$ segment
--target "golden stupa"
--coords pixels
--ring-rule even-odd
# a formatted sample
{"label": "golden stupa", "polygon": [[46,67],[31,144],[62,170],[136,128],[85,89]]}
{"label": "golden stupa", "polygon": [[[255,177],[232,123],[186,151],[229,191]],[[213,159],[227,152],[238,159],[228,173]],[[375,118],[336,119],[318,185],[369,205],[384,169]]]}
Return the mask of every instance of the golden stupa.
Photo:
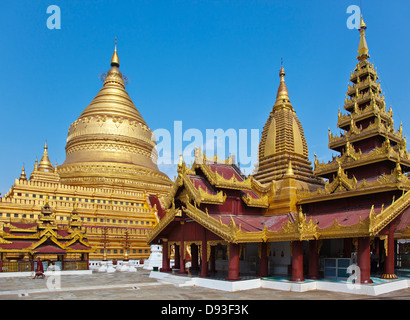
{"label": "golden stupa", "polygon": [[170,184],[169,178],[158,170],[157,163],[156,142],[152,132],[133,103],[125,89],[124,79],[119,69],[120,65],[116,46],[111,62],[111,67],[106,76],[103,87],[94,99],[69,128],[66,147],[66,157],[65,162],[57,168],[63,184],[99,187],[116,186],[128,189],[144,189],[148,191],[166,191]]}
{"label": "golden stupa", "polygon": [[146,242],[146,233],[158,223],[157,209],[150,201],[151,195],[160,199],[168,194],[172,181],[157,168],[156,142],[150,129],[135,106],[125,89],[124,79],[119,69],[120,65],[116,46],[111,61],[111,67],[106,76],[103,87],[74,123],[69,127],[66,148],[66,159],[62,165],[52,165],[49,156],[47,142],[40,162],[36,159],[33,170],[28,180],[24,166],[19,178],[5,195],[0,198],[0,222],[7,224],[13,222],[36,222],[41,216],[41,210],[47,201],[58,225],[69,225],[73,211],[78,212],[81,226],[86,233],[94,252],[90,254],[90,259],[141,259],[149,257],[150,249]]}

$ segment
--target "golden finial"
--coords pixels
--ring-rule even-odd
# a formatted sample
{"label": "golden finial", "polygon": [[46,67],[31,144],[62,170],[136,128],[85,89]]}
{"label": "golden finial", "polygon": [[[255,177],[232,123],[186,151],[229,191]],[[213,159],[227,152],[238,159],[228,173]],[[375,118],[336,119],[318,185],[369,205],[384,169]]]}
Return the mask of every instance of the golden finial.
{"label": "golden finial", "polygon": [[20,180],[28,181],[27,180],[27,178],[25,172],[25,167],[23,164],[21,175],[19,179]]}
{"label": "golden finial", "polygon": [[277,105],[281,105],[285,102],[289,103],[289,95],[287,87],[285,83],[285,76],[286,74],[283,65],[283,59],[281,62],[281,68],[279,73],[280,79],[280,83],[277,94],[275,106]]}
{"label": "golden finial", "polygon": [[117,36],[115,39],[115,50],[111,60],[111,66],[114,66],[119,67],[120,65],[119,58],[117,52]]}
{"label": "golden finial", "polygon": [[363,16],[361,16],[360,28],[359,29],[360,35],[360,39],[358,51],[359,55],[357,58],[359,61],[363,61],[368,59],[369,57],[368,52],[368,48],[365,36],[365,31],[367,28],[367,27],[363,19]]}

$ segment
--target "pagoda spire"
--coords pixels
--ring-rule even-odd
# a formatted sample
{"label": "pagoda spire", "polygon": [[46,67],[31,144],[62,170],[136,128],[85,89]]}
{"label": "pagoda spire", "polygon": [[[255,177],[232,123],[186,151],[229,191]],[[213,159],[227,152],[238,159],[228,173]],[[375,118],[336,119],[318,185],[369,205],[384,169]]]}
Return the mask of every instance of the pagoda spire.
{"label": "pagoda spire", "polygon": [[111,66],[115,66],[119,68],[120,67],[119,56],[118,58],[117,47],[117,36],[115,39],[115,50],[111,60]]}
{"label": "pagoda spire", "polygon": [[48,149],[47,142],[45,142],[44,149],[43,157],[41,159],[39,163],[38,168],[40,171],[44,171],[53,172],[54,170],[54,169],[48,156],[48,152],[47,151]]}
{"label": "pagoda spire", "polygon": [[359,29],[360,35],[360,39],[358,51],[359,56],[356,58],[360,61],[366,60],[370,57],[368,53],[368,48],[365,36],[365,31],[367,28],[367,27],[363,19],[363,16],[361,16],[360,28]]}
{"label": "pagoda spire", "polygon": [[119,59],[117,51],[117,38],[115,38],[115,48],[114,53],[111,59],[111,68],[108,72],[105,78],[104,82],[104,86],[108,85],[120,85],[124,90],[125,86],[125,85],[123,77],[119,69],[120,65]]}
{"label": "pagoda spire", "polygon": [[277,93],[276,101],[274,106],[275,108],[281,106],[285,105],[290,105],[291,108],[288,90],[285,81],[285,76],[286,74],[282,62],[281,64],[281,68],[279,72],[280,82],[279,87]]}
{"label": "pagoda spire", "polygon": [[25,167],[23,164],[21,175],[19,179],[20,180],[28,181],[27,180],[27,179],[25,171]]}

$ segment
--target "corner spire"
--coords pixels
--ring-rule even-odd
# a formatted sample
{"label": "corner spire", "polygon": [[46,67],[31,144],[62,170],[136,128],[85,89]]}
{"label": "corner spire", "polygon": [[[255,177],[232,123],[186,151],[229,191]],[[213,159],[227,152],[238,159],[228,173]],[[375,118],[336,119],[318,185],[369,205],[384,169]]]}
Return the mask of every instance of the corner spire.
{"label": "corner spire", "polygon": [[49,159],[47,150],[48,150],[47,142],[45,142],[43,156],[39,163],[38,168],[41,171],[45,171],[50,172],[54,171],[54,169]]}
{"label": "corner spire", "polygon": [[119,58],[117,52],[117,36],[115,39],[115,50],[111,60],[111,66],[114,66],[119,67],[120,65]]}
{"label": "corner spire", "polygon": [[360,28],[359,29],[360,35],[360,39],[358,51],[359,56],[356,58],[360,61],[363,61],[368,59],[370,57],[368,53],[368,48],[365,36],[365,31],[367,28],[367,27],[363,19],[363,16],[361,16]]}

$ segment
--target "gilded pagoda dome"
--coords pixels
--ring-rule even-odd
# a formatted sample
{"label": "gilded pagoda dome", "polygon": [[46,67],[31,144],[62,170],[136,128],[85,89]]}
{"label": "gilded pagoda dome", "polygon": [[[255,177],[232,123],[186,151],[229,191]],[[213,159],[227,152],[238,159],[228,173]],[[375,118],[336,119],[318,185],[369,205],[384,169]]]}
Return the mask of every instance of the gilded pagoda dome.
{"label": "gilded pagoda dome", "polygon": [[124,79],[119,69],[120,65],[116,45],[114,54],[111,60],[111,67],[106,76],[102,88],[92,101],[84,110],[76,121],[69,126],[66,148],[66,160],[58,169],[62,183],[73,185],[94,186],[118,186],[134,188],[143,188],[147,190],[160,188],[169,187],[170,181],[168,177],[158,169],[157,164],[156,142],[152,131],[148,126],[135,106],[125,89]]}
{"label": "gilded pagoda dome", "polygon": [[[259,148],[259,162],[255,178],[262,183],[269,183],[273,180],[280,180],[286,175],[289,169],[293,170],[297,179],[309,183],[318,183],[317,179],[314,178],[311,164],[308,159],[308,147],[302,126],[290,101],[288,90],[285,81],[285,71],[282,65],[279,72],[280,82],[275,103],[263,130]],[[289,167],[291,162],[291,168]]]}

